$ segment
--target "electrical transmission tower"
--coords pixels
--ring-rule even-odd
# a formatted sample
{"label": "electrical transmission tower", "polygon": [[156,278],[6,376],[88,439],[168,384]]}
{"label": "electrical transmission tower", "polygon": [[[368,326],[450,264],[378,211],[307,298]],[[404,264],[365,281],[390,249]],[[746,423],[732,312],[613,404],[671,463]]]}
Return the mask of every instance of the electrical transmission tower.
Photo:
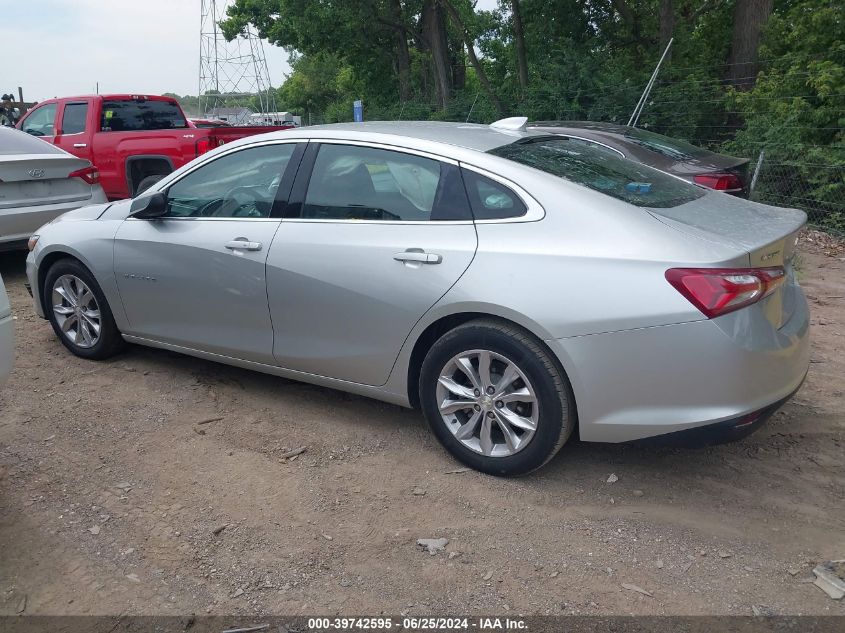
{"label": "electrical transmission tower", "polygon": [[[218,23],[227,17],[226,10],[232,0],[201,0],[201,32],[199,78],[199,115],[204,116],[217,108],[251,108],[254,112],[256,105],[260,113],[264,114],[276,111],[275,95],[271,89],[269,69],[267,65],[262,42],[250,25],[246,31],[230,43],[225,39]],[[243,125],[247,121],[237,121]]]}

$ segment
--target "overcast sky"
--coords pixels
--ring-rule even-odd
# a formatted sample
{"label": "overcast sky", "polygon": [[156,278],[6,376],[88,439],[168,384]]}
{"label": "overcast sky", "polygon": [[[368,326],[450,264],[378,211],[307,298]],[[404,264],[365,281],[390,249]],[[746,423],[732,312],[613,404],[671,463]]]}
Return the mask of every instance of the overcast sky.
{"label": "overcast sky", "polygon": [[[94,93],[97,81],[101,92],[159,94],[165,92],[196,95],[198,87],[200,0],[15,0],[3,3],[0,12],[0,40],[5,60],[0,66],[0,93],[17,92],[17,86],[23,86],[25,100],[32,101],[54,97]],[[286,51],[266,43],[264,47],[273,86],[279,86],[289,69]],[[497,0],[479,0],[478,7],[487,9],[495,7]]]}

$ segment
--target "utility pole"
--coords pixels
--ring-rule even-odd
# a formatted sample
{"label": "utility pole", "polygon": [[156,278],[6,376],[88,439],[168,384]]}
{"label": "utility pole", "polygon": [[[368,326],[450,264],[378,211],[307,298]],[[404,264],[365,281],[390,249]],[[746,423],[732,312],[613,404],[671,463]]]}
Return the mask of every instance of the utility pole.
{"label": "utility pole", "polygon": [[227,41],[220,30],[218,22],[226,17],[231,0],[201,0],[200,47],[198,98],[199,116],[204,116],[215,108],[224,106],[246,108],[251,106],[252,97],[256,96],[260,114],[266,114],[277,110],[262,41],[251,26],[247,26],[245,32],[231,42]]}

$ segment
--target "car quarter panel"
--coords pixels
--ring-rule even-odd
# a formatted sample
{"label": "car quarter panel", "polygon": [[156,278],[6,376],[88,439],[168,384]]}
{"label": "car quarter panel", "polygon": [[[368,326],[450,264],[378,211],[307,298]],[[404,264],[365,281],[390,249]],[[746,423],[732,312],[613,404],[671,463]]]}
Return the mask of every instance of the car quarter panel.
{"label": "car quarter panel", "polygon": [[542,324],[535,334],[542,338],[558,338],[699,320],[705,317],[664,279],[665,271],[670,267],[703,265],[716,266],[747,265],[748,255],[740,249],[686,235],[654,218],[649,212],[560,179],[536,176],[533,169],[531,174],[519,174],[519,181],[545,209],[545,218],[536,222],[494,222],[477,224],[479,248],[472,266],[439,305],[502,304],[534,323]]}

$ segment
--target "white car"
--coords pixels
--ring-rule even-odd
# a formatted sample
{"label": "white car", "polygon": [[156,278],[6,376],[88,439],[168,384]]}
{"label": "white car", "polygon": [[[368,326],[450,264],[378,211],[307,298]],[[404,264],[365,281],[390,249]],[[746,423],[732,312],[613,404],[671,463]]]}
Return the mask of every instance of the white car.
{"label": "white car", "polygon": [[99,182],[99,172],[89,161],[78,158],[47,142],[12,128],[0,127],[0,250],[24,248],[29,237],[40,227],[66,212],[91,204],[105,203],[107,199]]}
{"label": "white car", "polygon": [[14,359],[14,337],[13,320],[10,306],[3,282],[2,277],[0,277],[0,387],[4,384],[12,370]]}

